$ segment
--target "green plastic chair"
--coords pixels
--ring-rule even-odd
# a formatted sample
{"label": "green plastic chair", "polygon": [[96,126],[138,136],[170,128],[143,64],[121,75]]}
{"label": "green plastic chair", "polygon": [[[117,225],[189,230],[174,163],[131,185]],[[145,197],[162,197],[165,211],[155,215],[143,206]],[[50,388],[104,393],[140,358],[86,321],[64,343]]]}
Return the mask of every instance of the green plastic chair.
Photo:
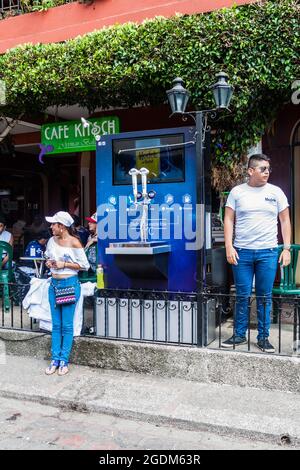
{"label": "green plastic chair", "polygon": [[[283,267],[280,268],[280,284],[272,289],[272,295],[276,300],[273,304],[273,323],[277,323],[278,320],[279,308],[281,301],[277,299],[277,297],[286,296],[300,296],[300,287],[297,287],[296,282],[296,275],[297,265],[299,257],[300,245],[296,244],[293,244],[290,251],[291,255],[291,262],[289,266]],[[284,245],[279,245],[279,253],[281,253]]]}
{"label": "green plastic chair", "polygon": [[9,283],[13,281],[12,260],[13,262],[13,247],[8,243],[0,240],[0,261],[3,257],[3,253],[8,253],[8,259],[6,269],[2,268],[0,263],[0,287],[2,284],[3,294],[3,303],[5,312],[9,312],[10,310],[9,284]]}
{"label": "green plastic chair", "polygon": [[[78,277],[80,282],[82,283],[91,282],[95,282],[97,281],[97,277],[96,272],[94,272],[90,269],[87,271],[80,271]],[[98,259],[98,248],[96,244],[96,259]],[[89,247],[86,252],[87,258],[89,259]],[[92,248],[93,244],[92,246],[90,248]]]}
{"label": "green plastic chair", "polygon": [[89,271],[80,271],[78,276],[80,283],[91,282],[96,282],[97,280],[97,278],[96,273],[91,274]]}

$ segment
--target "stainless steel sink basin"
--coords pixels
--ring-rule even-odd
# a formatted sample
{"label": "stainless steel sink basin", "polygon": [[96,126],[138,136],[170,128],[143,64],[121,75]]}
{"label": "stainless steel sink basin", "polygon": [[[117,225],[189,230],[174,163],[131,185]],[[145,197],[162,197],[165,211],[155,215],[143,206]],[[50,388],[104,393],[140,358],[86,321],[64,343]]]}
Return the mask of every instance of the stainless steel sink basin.
{"label": "stainless steel sink basin", "polygon": [[125,242],[121,243],[110,243],[108,248],[105,249],[106,254],[119,255],[153,255],[162,253],[166,253],[171,251],[171,246],[163,242]]}

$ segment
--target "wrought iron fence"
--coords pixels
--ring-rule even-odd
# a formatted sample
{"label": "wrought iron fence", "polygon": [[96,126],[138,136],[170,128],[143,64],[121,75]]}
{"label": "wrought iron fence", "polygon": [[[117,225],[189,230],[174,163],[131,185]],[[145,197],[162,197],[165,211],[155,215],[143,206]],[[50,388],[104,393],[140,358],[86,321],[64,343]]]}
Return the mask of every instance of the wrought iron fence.
{"label": "wrought iron fence", "polygon": [[[266,330],[265,337],[273,344],[276,354],[300,356],[300,296],[273,296],[269,298],[265,296],[261,297],[253,295],[246,299],[236,295],[212,294],[216,302],[216,339],[210,346],[217,349],[222,348],[222,343],[231,336],[236,336],[236,310],[237,304],[241,301],[245,301],[247,305],[247,315],[246,322],[247,326],[246,335],[246,343],[241,346],[233,342],[232,350],[247,352],[261,352],[257,347],[258,326],[257,307],[259,302],[263,310],[263,326]],[[268,305],[270,309],[270,324],[268,327],[267,310]],[[209,298],[211,294],[204,294],[204,298]]]}
{"label": "wrought iron fence", "polygon": [[1,328],[6,328],[29,331],[39,331],[39,323],[30,317],[25,309],[23,308],[22,301],[29,289],[29,284],[25,284],[7,283],[9,284],[0,283],[0,310],[1,314],[0,325]]}
{"label": "wrought iron fence", "polygon": [[21,1],[19,0],[0,0],[0,14],[9,12],[13,12],[17,13],[21,12]]}
{"label": "wrought iron fence", "polygon": [[[96,336],[109,339],[151,342],[192,346],[202,346],[214,349],[224,349],[223,342],[229,338],[236,335],[236,304],[243,301],[247,304],[246,321],[247,330],[245,344],[239,345],[233,341],[233,346],[225,349],[246,352],[268,352],[263,340],[263,351],[257,345],[257,302],[263,310],[263,324],[268,331],[268,306],[271,310],[270,319],[270,332],[269,341],[274,345],[275,353],[286,355],[300,355],[300,297],[277,296],[272,298],[252,296],[245,299],[232,294],[222,294],[210,292],[200,294],[190,293],[158,292],[104,289],[97,292],[93,332]],[[264,337],[269,337],[266,331]]]}
{"label": "wrought iron fence", "polygon": [[[0,283],[0,328],[17,330],[41,332],[42,331],[48,331],[48,327],[47,322],[38,320],[33,317],[30,312],[25,309],[23,305],[23,301],[30,288],[30,283]],[[95,302],[93,297],[85,297],[83,304],[83,319],[82,334],[88,334],[93,330],[94,314],[94,308]]]}
{"label": "wrought iron fence", "polygon": [[104,289],[97,292],[96,301],[94,331],[96,336],[118,339],[127,339],[141,341],[161,342],[175,344],[197,344],[197,296],[193,294],[166,292],[157,292],[125,290],[114,290]]}
{"label": "wrought iron fence", "polygon": [[[226,339],[235,334],[235,319],[236,303],[241,300],[237,296],[208,292],[200,294],[192,293],[101,289],[92,297],[86,297],[84,302],[82,335],[105,339],[157,343],[197,347],[201,346],[214,349],[224,349],[222,344]],[[256,303],[261,302],[266,317],[267,306],[271,302],[270,342],[274,345],[275,354],[300,356],[300,297],[277,296],[270,299],[265,297],[260,298],[253,296],[247,299],[247,332],[245,344],[239,345],[234,343],[228,350],[247,352],[262,352],[256,347],[257,324]],[[29,284],[9,284],[9,295],[2,284],[0,284],[0,297],[1,315],[0,328],[8,328],[41,332],[39,322],[31,318],[21,303],[29,288]]]}

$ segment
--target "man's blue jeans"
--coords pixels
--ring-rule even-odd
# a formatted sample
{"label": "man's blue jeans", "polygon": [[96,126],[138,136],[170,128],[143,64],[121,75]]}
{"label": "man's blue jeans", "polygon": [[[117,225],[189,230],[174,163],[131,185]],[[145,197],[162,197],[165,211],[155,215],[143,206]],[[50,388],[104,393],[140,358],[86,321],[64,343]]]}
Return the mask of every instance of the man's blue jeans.
{"label": "man's blue jeans", "polygon": [[[51,309],[52,323],[52,347],[51,351],[52,355],[52,360],[64,361],[68,363],[73,341],[73,321],[76,304],[80,296],[80,284],[77,275],[64,279],[56,279],[52,278],[49,290],[49,301]],[[54,287],[68,287],[70,286],[75,286],[76,303],[56,307],[55,302],[55,296]]]}
{"label": "man's blue jeans", "polygon": [[271,304],[272,290],[276,274],[278,263],[278,248],[251,250],[253,249],[235,248],[239,257],[237,265],[232,265],[237,297],[235,321],[235,336],[245,337],[248,326],[248,313],[249,299],[251,295],[253,280],[255,274],[255,290],[257,298],[258,332],[257,340],[269,337]]}

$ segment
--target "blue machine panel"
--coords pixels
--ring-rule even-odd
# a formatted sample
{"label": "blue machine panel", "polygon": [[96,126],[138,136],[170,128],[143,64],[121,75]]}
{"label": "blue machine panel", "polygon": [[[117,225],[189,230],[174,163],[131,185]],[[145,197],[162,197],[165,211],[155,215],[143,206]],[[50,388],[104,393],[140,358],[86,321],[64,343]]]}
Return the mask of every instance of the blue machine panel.
{"label": "blue machine panel", "polygon": [[[106,288],[136,288],[191,292],[196,290],[196,253],[195,249],[196,211],[196,174],[195,145],[191,142],[195,130],[184,126],[184,128],[163,129],[103,136],[97,143],[96,162],[96,182],[99,247],[99,262],[104,265],[106,277]],[[131,168],[139,168],[144,167],[149,170],[147,192],[155,191],[156,195],[149,205],[148,216],[148,241],[170,246],[170,251],[167,255],[167,275],[159,279],[149,278],[145,269],[145,274],[133,279],[122,271],[117,265],[115,255],[105,253],[110,243],[121,242],[140,242],[139,227],[142,209],[134,204],[132,180],[128,173]],[[136,258],[129,258],[128,263],[134,264]],[[141,190],[141,181],[138,179],[138,189]]]}

